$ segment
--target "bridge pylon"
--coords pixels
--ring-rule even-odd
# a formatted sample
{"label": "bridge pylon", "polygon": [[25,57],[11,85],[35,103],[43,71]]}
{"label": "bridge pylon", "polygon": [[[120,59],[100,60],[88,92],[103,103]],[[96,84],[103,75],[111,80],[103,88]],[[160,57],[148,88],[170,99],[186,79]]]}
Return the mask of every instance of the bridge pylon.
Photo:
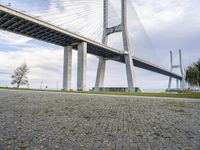
{"label": "bridge pylon", "polygon": [[[176,69],[180,69],[181,77],[182,75],[182,80],[180,80],[176,79],[176,89],[174,90],[183,90],[185,87],[185,81],[183,68],[182,63],[182,53],[180,49],[179,52],[179,64],[177,65],[174,64],[173,55],[172,51],[170,51],[170,62],[171,72],[173,72],[175,68]],[[169,80],[169,82],[167,91],[169,91],[173,90],[172,87],[172,77],[170,77]]]}
{"label": "bridge pylon", "polygon": [[[121,22],[120,24],[113,27],[108,27],[108,0],[104,0],[104,8],[103,6],[104,11],[103,28],[103,34],[102,43],[106,45],[107,45],[108,36],[111,34],[118,32],[122,32],[123,42],[124,52],[126,68],[127,80],[128,85],[128,89],[130,92],[134,92],[135,90],[134,85],[136,82],[135,75],[135,71],[132,59],[132,53],[130,47],[128,34],[127,25],[127,0],[121,0]],[[106,59],[102,57],[100,57],[97,71],[96,81],[95,86],[95,90],[97,91],[101,90],[99,89],[104,86],[104,81],[106,65]]]}

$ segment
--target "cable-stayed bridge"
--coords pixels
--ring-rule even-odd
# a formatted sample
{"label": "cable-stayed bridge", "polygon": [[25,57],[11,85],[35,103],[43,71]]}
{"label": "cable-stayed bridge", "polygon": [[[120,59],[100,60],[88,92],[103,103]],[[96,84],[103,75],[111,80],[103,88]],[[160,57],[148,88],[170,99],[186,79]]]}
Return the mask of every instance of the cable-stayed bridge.
{"label": "cable-stayed bridge", "polygon": [[[61,46],[65,48],[64,54],[63,89],[68,90],[71,88],[72,64],[72,49],[78,50],[78,66],[77,89],[80,90],[85,90],[86,84],[85,80],[86,76],[86,53],[88,53],[100,57],[99,64],[97,71],[96,90],[103,86],[103,83],[105,71],[105,66],[106,60],[112,60],[127,64],[126,65],[127,76],[129,91],[134,91],[134,85],[135,81],[134,76],[134,66],[147,70],[151,71],[174,78],[181,81],[183,80],[183,77],[157,65],[149,62],[142,59],[137,58],[131,55],[130,51],[126,22],[126,0],[122,0],[122,23],[116,26],[108,27],[108,12],[105,10],[108,9],[108,0],[104,0],[104,29],[103,42],[101,43],[95,41],[64,29],[24,13],[3,5],[0,5],[0,29],[29,37]],[[107,41],[106,43],[107,36],[116,32],[122,32],[123,35],[124,47],[125,50],[123,52],[107,46]]]}

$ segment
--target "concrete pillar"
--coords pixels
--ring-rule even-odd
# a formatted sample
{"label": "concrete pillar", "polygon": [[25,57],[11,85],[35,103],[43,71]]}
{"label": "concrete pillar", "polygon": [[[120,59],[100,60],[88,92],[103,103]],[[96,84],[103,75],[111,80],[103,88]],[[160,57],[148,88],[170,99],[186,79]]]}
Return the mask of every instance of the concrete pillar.
{"label": "concrete pillar", "polygon": [[183,90],[185,89],[185,80],[183,67],[182,58],[182,52],[183,51],[179,50],[179,55],[180,67],[180,71],[182,76],[182,80],[180,81],[181,85],[180,84],[181,90]]}
{"label": "concrete pillar", "polygon": [[176,88],[179,89],[179,80],[177,78],[176,83]]}
{"label": "concrete pillar", "polygon": [[106,58],[102,58],[104,57],[100,58],[99,57],[99,61],[97,73],[95,87],[95,91],[99,91],[99,87],[103,87],[104,85],[105,72],[106,64]]}
{"label": "concrete pillar", "polygon": [[87,43],[85,42],[81,42],[83,43],[79,43],[78,46],[78,64],[77,68],[78,66],[77,77],[77,90],[82,91],[86,91],[86,71],[87,55]]}
{"label": "concrete pillar", "polygon": [[108,6],[109,8],[108,4],[108,0],[104,0],[103,13],[104,13],[103,16],[104,14],[103,23],[103,32],[102,43],[106,45],[107,45],[108,35],[107,37],[106,33],[108,26],[108,20],[109,22],[108,17]]}
{"label": "concrete pillar", "polygon": [[125,55],[126,70],[127,76],[128,88],[130,92],[135,92],[134,83],[136,83],[135,75],[135,71],[134,66],[132,59],[132,55],[129,42],[127,26],[127,0],[123,0],[121,1],[122,5],[122,18],[121,16],[122,21],[120,22],[122,22],[121,27],[122,25],[122,33],[123,39],[124,51],[128,52]]}
{"label": "concrete pillar", "polygon": [[[99,87],[104,87],[105,72],[106,66],[106,59],[102,57],[100,57],[99,60],[97,72],[95,86],[95,91],[99,91]],[[107,45],[108,37],[106,34],[106,32],[108,25],[108,0],[104,0],[104,5],[103,10],[104,14],[103,25],[103,32],[102,43],[106,45]]]}
{"label": "concrete pillar", "polygon": [[172,78],[170,76],[169,80],[168,89],[171,89]]}
{"label": "concrete pillar", "polygon": [[132,58],[130,58],[130,55],[125,55],[126,70],[127,78],[128,88],[129,92],[135,92],[134,83],[136,83],[134,69]]}
{"label": "concrete pillar", "polygon": [[181,82],[181,86],[180,84],[181,87],[181,90],[185,90],[186,89],[186,85],[185,78],[183,75],[183,79],[179,82]]}
{"label": "concrete pillar", "polygon": [[[171,73],[173,70],[173,54],[171,50],[170,52],[170,67]],[[169,77],[169,80],[168,89],[171,89],[172,79],[172,77]]]}
{"label": "concrete pillar", "polygon": [[183,85],[183,80],[180,80],[179,83],[180,89],[183,90],[184,90]]}
{"label": "concrete pillar", "polygon": [[69,90],[71,89],[72,77],[72,48],[71,46],[68,46],[64,47],[64,59],[63,63],[64,61],[63,68],[63,90]]}
{"label": "concrete pillar", "polygon": [[179,51],[179,55],[180,67],[180,71],[183,78],[184,76],[184,74],[182,62],[182,53],[180,49]]}

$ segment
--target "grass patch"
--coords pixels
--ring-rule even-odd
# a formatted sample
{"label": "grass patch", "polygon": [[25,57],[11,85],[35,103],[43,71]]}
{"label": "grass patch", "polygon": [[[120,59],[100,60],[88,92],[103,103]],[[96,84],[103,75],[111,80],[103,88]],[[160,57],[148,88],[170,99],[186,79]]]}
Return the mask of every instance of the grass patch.
{"label": "grass patch", "polygon": [[156,97],[161,97],[178,98],[195,98],[200,99],[200,93],[185,92],[175,93],[169,93],[165,92],[159,93],[139,93],[123,92],[102,92],[88,91],[84,92],[80,91],[69,91],[53,90],[45,90],[35,89],[19,88],[10,88],[0,87],[0,89],[17,90],[23,90],[34,91],[38,91],[55,92],[59,92],[74,93],[91,94],[96,94],[113,95],[117,95],[134,96],[139,96]]}

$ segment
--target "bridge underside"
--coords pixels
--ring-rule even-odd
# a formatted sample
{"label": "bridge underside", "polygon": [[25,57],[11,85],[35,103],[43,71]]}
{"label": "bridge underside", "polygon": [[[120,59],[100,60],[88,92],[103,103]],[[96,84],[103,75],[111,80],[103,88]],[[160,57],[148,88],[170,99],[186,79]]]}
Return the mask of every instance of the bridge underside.
{"label": "bridge underside", "polygon": [[[105,58],[123,63],[125,63],[125,61],[124,54],[120,53],[120,51],[114,49],[106,46],[102,44],[91,40],[81,36],[75,34],[53,25],[35,18],[22,13],[0,5],[0,29],[11,32],[29,37],[50,43],[61,46],[67,46],[72,45],[74,50],[75,48],[77,51],[77,48],[78,43],[86,42],[87,44],[87,53],[97,56],[101,57],[105,57]],[[168,70],[165,69],[153,64],[141,59],[134,57],[133,58],[133,62],[135,66],[140,68],[158,73],[164,75],[180,80],[182,80],[181,76],[173,73]]]}

